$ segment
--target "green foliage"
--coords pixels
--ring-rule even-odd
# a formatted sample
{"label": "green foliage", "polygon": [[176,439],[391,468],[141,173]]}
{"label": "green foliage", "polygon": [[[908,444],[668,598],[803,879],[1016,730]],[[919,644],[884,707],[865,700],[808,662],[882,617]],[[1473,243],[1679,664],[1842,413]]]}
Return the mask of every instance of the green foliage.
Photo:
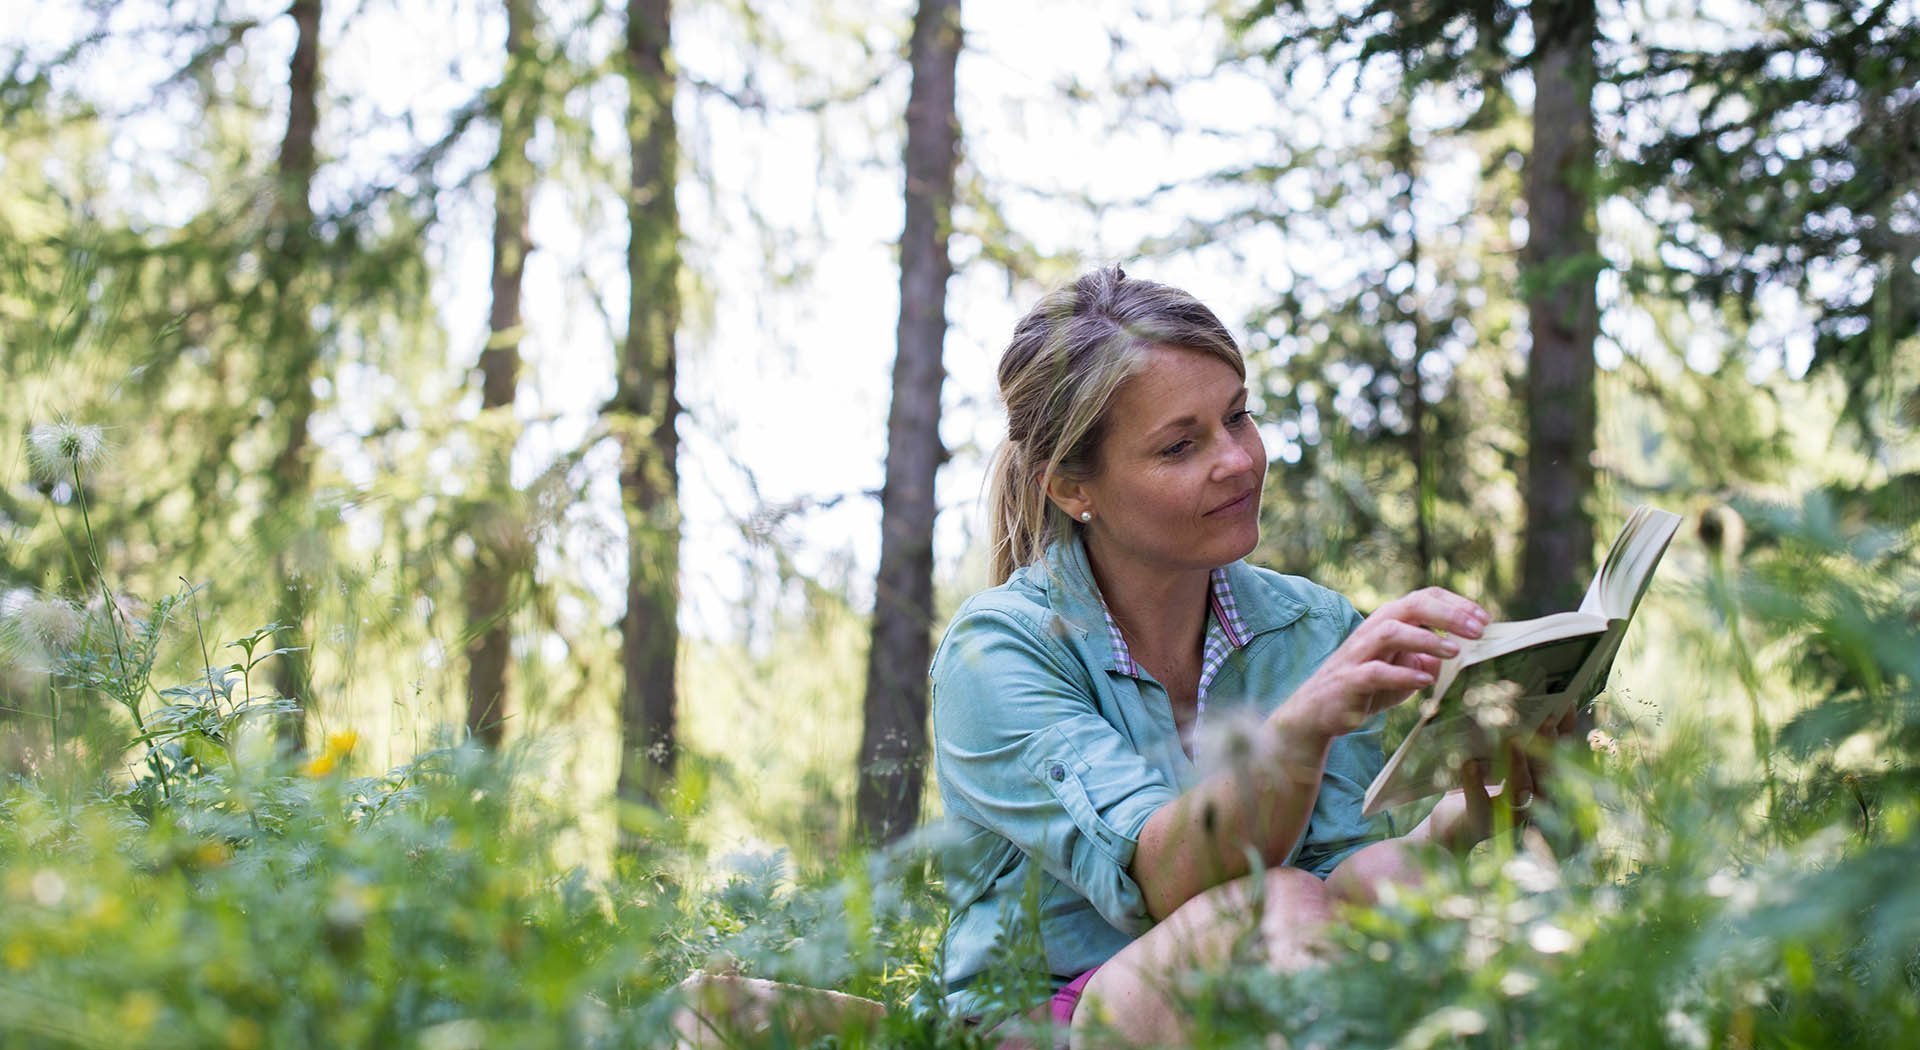
{"label": "green foliage", "polygon": [[[1781,334],[1806,341],[1814,367],[1831,367],[1846,380],[1849,419],[1872,439],[1887,425],[1876,408],[1905,396],[1913,379],[1894,365],[1911,347],[1920,320],[1918,223],[1920,156],[1912,149],[1920,123],[1920,24],[1911,8],[1893,2],[1809,3],[1753,0],[1721,14],[1727,23],[1679,40],[1656,25],[1635,27],[1608,77],[1616,87],[1618,136],[1606,180],[1612,190],[1637,196],[1661,231],[1660,264],[1632,273],[1633,281],[1724,308],[1748,321],[1764,312],[1769,294],[1805,304],[1805,325],[1782,326]],[[1784,348],[1769,339],[1754,349],[1777,353]]]}
{"label": "green foliage", "polygon": [[[688,859],[700,855],[676,820],[649,821],[650,849],[606,878],[554,861],[551,845],[573,818],[539,801],[514,755],[499,757],[465,745],[436,748],[380,775],[354,775],[357,733],[338,732],[306,762],[282,750],[269,722],[285,715],[285,701],[247,702],[270,626],[234,643],[243,658],[190,683],[152,690],[169,703],[149,711],[135,744],[148,763],[134,776],[97,782],[83,794],[16,777],[0,791],[0,1015],[0,1040],[11,1046],[300,1046],[659,1045],[679,997],[665,993],[697,965],[834,985],[903,1002],[917,990],[938,924],[923,860],[878,858],[797,880],[780,856],[740,857],[720,879],[688,882]],[[929,1023],[903,1011],[893,1026],[925,1034]]]}
{"label": "green foliage", "polygon": [[647,900],[539,866],[540,821],[507,820],[512,794],[477,752],[435,752],[384,777],[353,779],[257,769],[244,785],[214,774],[199,778],[151,822],[131,822],[118,800],[94,800],[65,813],[55,798],[18,783],[0,801],[0,863],[8,904],[0,929],[10,1030],[27,1045],[277,1046],[374,1045],[459,1038],[456,1044],[629,1045],[658,1014],[639,1007],[652,982],[639,950],[649,940]]}

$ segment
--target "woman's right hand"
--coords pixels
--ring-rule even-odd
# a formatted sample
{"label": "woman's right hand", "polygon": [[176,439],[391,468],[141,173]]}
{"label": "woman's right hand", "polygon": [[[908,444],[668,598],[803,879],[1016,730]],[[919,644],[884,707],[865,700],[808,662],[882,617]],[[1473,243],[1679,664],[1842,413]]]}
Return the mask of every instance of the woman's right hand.
{"label": "woman's right hand", "polygon": [[1357,730],[1371,715],[1405,701],[1413,692],[1432,683],[1441,661],[1458,653],[1459,644],[1439,631],[1469,639],[1480,637],[1490,619],[1486,611],[1475,602],[1442,588],[1429,586],[1388,603],[1366,618],[1279,709],[1298,725],[1331,738]]}

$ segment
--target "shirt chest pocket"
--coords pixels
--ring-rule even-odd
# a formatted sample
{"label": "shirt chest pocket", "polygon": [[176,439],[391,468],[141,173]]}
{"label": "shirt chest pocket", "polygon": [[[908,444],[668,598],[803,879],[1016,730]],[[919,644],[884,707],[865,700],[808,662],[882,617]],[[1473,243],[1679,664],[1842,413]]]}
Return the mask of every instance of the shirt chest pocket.
{"label": "shirt chest pocket", "polygon": [[[1131,860],[1132,844],[1105,820],[1095,799],[1099,780],[1095,769],[1059,728],[1053,727],[1034,734],[1024,752],[1023,763],[1028,773],[1056,802],[1077,831],[1091,841],[1113,861],[1123,866]],[[1090,780],[1097,789],[1089,792]]]}

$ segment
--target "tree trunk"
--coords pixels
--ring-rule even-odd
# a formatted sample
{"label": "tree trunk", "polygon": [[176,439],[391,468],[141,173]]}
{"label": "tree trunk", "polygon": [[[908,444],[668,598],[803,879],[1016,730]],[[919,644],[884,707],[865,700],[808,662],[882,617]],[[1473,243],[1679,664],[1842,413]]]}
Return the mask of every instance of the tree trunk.
{"label": "tree trunk", "polygon": [[[1415,198],[1420,157],[1411,132],[1411,94],[1402,96],[1394,115],[1388,156],[1397,174],[1403,177],[1403,188],[1392,205],[1405,223],[1405,261],[1414,270],[1414,286],[1406,297],[1384,292],[1394,316],[1412,330],[1412,353],[1400,378],[1407,415],[1406,453],[1413,468],[1414,558],[1417,569],[1416,586],[1423,587],[1434,584],[1436,572],[1432,525],[1435,501],[1435,484],[1432,457],[1428,441],[1428,421],[1420,366],[1431,336],[1416,292],[1421,261]],[[1412,308],[1402,309],[1403,298],[1412,298]]]}
{"label": "tree trunk", "polygon": [[313,566],[296,551],[310,542],[307,533],[314,525],[307,504],[312,472],[309,426],[316,404],[312,388],[319,352],[305,296],[298,286],[311,262],[312,214],[310,199],[315,166],[321,0],[293,0],[290,9],[296,28],[296,42],[289,65],[289,113],[277,163],[273,226],[280,243],[268,245],[266,270],[274,305],[266,349],[282,367],[273,382],[278,445],[262,516],[262,543],[273,552],[276,592],[274,621],[280,625],[274,645],[287,650],[273,666],[273,682],[281,695],[300,701],[300,712],[283,725],[296,747],[304,747],[308,707],[313,703],[306,623]]}
{"label": "tree trunk", "polygon": [[1527,178],[1529,237],[1524,258],[1532,343],[1526,385],[1528,448],[1526,487],[1527,516],[1518,615],[1539,615],[1576,607],[1592,572],[1593,522],[1588,504],[1594,477],[1592,460],[1596,427],[1594,343],[1597,324],[1595,281],[1599,264],[1590,196],[1595,150],[1591,105],[1596,18],[1593,0],[1559,0],[1532,8],[1536,30],[1534,140]]}
{"label": "tree trunk", "polygon": [[932,559],[936,473],[946,454],[939,435],[946,286],[952,270],[948,246],[958,141],[954,78],[962,41],[959,0],[919,0],[910,48],[912,74],[905,146],[905,219],[901,245],[900,310],[882,506],[882,537],[866,680],[856,813],[859,833],[871,842],[891,841],[916,824],[925,776],[928,705],[927,675],[933,626]]}
{"label": "tree trunk", "polygon": [[[533,170],[527,155],[536,109],[537,62],[532,52],[535,19],[534,0],[505,0],[508,23],[506,66],[496,98],[499,140],[492,171],[494,214],[489,339],[479,358],[483,413],[496,412],[511,417],[520,364],[522,274],[530,245],[528,227]],[[504,531],[520,527],[513,515],[487,516],[483,509],[473,532],[475,554],[466,585],[467,612],[466,651],[468,662],[466,727],[472,738],[495,749],[502,742],[510,647],[508,595],[526,545]],[[511,436],[498,448],[490,440],[483,452],[487,466],[496,473],[489,483],[497,492],[510,490]]]}
{"label": "tree trunk", "polygon": [[676,339],[680,308],[677,285],[680,269],[675,183],[678,152],[673,110],[675,87],[670,48],[670,0],[629,0],[626,45],[631,160],[629,202],[630,323],[619,361],[616,391],[608,413],[622,446],[621,489],[628,531],[629,575],[622,638],[624,681],[621,715],[623,741],[618,791],[624,800],[656,802],[674,773],[676,750],[676,691],[679,527],[677,454]]}

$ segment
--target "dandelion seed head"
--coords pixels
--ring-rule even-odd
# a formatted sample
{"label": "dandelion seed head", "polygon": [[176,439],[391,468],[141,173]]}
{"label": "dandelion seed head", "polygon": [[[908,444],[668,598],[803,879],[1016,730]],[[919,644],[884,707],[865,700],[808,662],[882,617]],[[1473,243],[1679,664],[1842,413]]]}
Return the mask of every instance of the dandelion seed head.
{"label": "dandelion seed head", "polygon": [[1520,889],[1529,893],[1544,893],[1557,888],[1560,883],[1558,868],[1527,854],[1521,854],[1508,861],[1503,869],[1505,875]]}
{"label": "dandelion seed head", "polygon": [[486,1045],[487,1032],[481,1022],[468,1017],[437,1023],[421,1032],[418,1044],[425,1050],[475,1050]]}
{"label": "dandelion seed head", "polygon": [[37,596],[22,603],[9,617],[22,635],[43,649],[54,652],[68,648],[79,638],[84,624],[82,612],[74,603],[64,599],[47,596]]}
{"label": "dandelion seed head", "polygon": [[68,480],[77,472],[84,477],[104,459],[107,449],[104,430],[100,426],[78,424],[63,420],[34,426],[27,434],[27,454],[29,469],[36,480],[51,483]]}
{"label": "dandelion seed head", "polygon": [[1478,1010],[1458,1005],[1449,1005],[1440,1008],[1422,1019],[1402,1040],[1400,1045],[1414,1050],[1427,1050],[1443,1043],[1452,1043],[1461,1037],[1483,1034],[1488,1026],[1487,1017]]}
{"label": "dandelion seed head", "polygon": [[1498,984],[1499,991],[1510,999],[1524,996],[1535,990],[1539,983],[1538,979],[1530,974],[1518,971],[1507,971],[1501,978]]}
{"label": "dandelion seed head", "polygon": [[1541,923],[1533,928],[1529,935],[1529,942],[1534,950],[1542,954],[1561,954],[1575,947],[1576,939],[1569,931],[1548,923]]}
{"label": "dandelion seed head", "polygon": [[1663,1026],[1673,1045],[1691,1050],[1704,1050],[1710,1040],[1704,1024],[1700,1019],[1675,1007],[1668,1010],[1663,1019]]}
{"label": "dandelion seed head", "polygon": [[31,882],[31,889],[35,902],[44,908],[54,908],[65,898],[67,889],[65,881],[57,872],[43,869],[35,873]]}
{"label": "dandelion seed head", "polygon": [[1456,894],[1447,897],[1436,903],[1433,911],[1440,917],[1450,919],[1465,919],[1475,914],[1476,910],[1471,900],[1464,896]]}

